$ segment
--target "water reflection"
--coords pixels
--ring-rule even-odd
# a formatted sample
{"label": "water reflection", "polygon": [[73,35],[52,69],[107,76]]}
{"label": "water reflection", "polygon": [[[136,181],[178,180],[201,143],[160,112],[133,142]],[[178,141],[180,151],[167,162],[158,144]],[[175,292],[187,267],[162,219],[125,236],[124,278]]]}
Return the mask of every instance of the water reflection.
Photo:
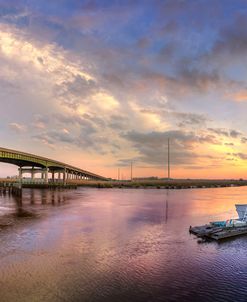
{"label": "water reflection", "polygon": [[8,226],[12,226],[18,222],[17,220],[29,218],[36,218],[40,217],[42,213],[48,207],[53,206],[60,206],[69,203],[69,198],[67,190],[59,190],[27,189],[23,189],[23,196],[18,196],[10,194],[5,192],[1,192],[0,197],[0,229],[4,228],[4,229]]}
{"label": "water reflection", "polygon": [[170,190],[166,190],[166,194],[165,209],[165,223],[169,222],[168,221],[168,207],[169,193]]}
{"label": "water reflection", "polygon": [[[0,219],[10,214],[15,221],[14,225],[6,231],[0,232],[0,270],[1,300],[6,301],[121,301],[246,301],[247,283],[246,259],[247,237],[241,237],[222,243],[213,242],[199,245],[195,237],[190,235],[188,231],[189,225],[194,225],[218,219],[224,219],[235,216],[235,200],[244,204],[247,188],[224,188],[219,189],[184,190],[172,191],[163,190],[91,189],[81,189],[68,191],[34,190],[25,190],[22,199],[5,196],[0,197],[1,215]],[[28,218],[29,213],[36,215]]]}

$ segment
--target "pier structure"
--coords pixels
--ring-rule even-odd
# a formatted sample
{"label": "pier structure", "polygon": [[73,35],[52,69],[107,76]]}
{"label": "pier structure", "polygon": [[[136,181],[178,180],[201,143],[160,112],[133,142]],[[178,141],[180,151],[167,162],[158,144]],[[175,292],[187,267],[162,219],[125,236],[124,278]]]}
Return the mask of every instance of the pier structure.
{"label": "pier structure", "polygon": [[0,183],[0,194],[4,194],[2,195],[8,194],[12,194],[18,196],[22,196],[22,185],[19,183],[11,182],[13,183],[8,183],[2,182],[4,183]]}
{"label": "pier structure", "polygon": [[[51,183],[55,183],[59,182],[65,184],[70,180],[109,180],[104,177],[82,169],[54,160],[36,155],[14,150],[3,148],[0,147],[0,162],[4,162],[6,163],[13,164],[19,167],[19,173],[18,177],[20,183],[30,182],[35,183],[38,179],[38,182],[46,184]],[[25,179],[23,175],[27,173],[31,175],[30,179]],[[40,176],[37,180],[36,176],[38,173]]]}

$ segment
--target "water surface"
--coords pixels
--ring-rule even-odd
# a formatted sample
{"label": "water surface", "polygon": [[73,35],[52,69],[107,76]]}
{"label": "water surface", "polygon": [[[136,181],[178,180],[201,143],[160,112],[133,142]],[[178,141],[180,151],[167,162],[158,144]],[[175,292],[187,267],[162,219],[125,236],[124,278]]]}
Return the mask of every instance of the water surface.
{"label": "water surface", "polygon": [[194,236],[189,234],[188,229],[190,225],[198,225],[214,220],[221,220],[236,216],[234,203],[247,203],[247,187],[225,188],[178,190],[128,189],[90,189],[84,188],[66,191],[32,190],[25,189],[22,201],[7,195],[0,197],[0,301],[111,301],[222,301],[247,301],[247,236],[240,237],[220,243],[214,242],[199,244]]}

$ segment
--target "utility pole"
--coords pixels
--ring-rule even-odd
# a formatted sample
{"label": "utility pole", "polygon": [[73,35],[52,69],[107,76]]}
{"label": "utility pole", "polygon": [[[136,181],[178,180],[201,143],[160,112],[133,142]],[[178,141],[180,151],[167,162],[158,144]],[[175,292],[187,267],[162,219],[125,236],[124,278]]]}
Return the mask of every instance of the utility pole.
{"label": "utility pole", "polygon": [[134,175],[132,175],[133,169],[133,163],[131,161],[131,182],[133,178],[132,176]]}
{"label": "utility pole", "polygon": [[170,179],[170,140],[168,137],[168,146],[167,144],[168,150],[168,167],[167,165],[168,173],[168,179]]}

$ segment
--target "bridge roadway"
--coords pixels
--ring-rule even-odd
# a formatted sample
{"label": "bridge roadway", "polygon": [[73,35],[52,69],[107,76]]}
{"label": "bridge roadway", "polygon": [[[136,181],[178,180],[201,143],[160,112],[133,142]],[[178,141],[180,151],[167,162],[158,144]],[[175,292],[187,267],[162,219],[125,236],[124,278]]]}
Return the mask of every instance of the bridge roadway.
{"label": "bridge roadway", "polygon": [[79,168],[74,167],[70,165],[57,161],[36,155],[14,150],[3,148],[0,147],[0,162],[8,163],[13,164],[19,167],[19,179],[23,181],[23,173],[31,173],[31,179],[34,180],[35,174],[39,173],[43,182],[48,183],[49,182],[48,173],[51,173],[51,181],[53,182],[60,181],[66,184],[66,181],[70,179],[95,180],[107,180],[107,178]]}

